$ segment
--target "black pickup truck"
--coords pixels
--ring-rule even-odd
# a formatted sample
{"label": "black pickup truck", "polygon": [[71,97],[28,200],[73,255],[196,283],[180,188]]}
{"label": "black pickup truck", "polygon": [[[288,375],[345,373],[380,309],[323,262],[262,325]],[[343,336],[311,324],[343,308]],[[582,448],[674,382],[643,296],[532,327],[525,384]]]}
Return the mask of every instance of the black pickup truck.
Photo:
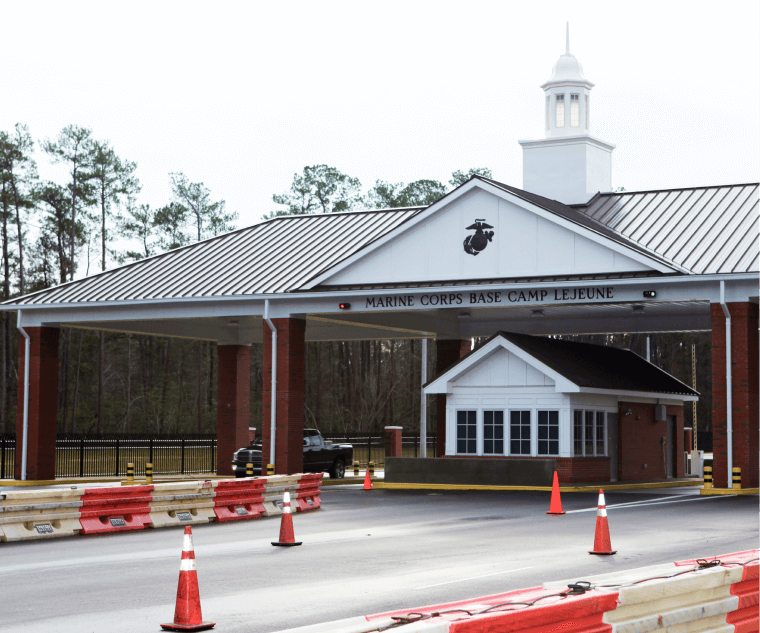
{"label": "black pickup truck", "polygon": [[[325,443],[319,431],[315,429],[304,429],[303,462],[304,472],[329,472],[330,478],[344,478],[346,467],[353,463],[353,446],[349,444],[339,444]],[[261,441],[259,440],[252,445],[240,449],[234,454],[232,467],[236,477],[246,477],[246,464],[253,463],[253,475],[262,475]]]}

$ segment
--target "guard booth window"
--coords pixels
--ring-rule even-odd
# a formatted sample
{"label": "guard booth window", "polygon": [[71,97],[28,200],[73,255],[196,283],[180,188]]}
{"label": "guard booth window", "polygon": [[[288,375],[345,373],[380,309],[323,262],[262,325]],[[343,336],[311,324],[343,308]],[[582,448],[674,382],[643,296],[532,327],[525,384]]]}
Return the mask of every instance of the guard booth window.
{"label": "guard booth window", "polygon": [[530,411],[510,411],[510,454],[515,455],[531,455],[531,438],[530,429],[531,431]]}
{"label": "guard booth window", "polygon": [[574,410],[573,415],[573,455],[594,456],[606,456],[606,419],[604,411]]}
{"label": "guard booth window", "polygon": [[504,455],[504,411],[483,411],[483,454],[493,454]]}
{"label": "guard booth window", "polygon": [[477,434],[476,411],[457,411],[457,454],[477,454]]}
{"label": "guard booth window", "polygon": [[538,411],[538,455],[559,455],[559,411]]}

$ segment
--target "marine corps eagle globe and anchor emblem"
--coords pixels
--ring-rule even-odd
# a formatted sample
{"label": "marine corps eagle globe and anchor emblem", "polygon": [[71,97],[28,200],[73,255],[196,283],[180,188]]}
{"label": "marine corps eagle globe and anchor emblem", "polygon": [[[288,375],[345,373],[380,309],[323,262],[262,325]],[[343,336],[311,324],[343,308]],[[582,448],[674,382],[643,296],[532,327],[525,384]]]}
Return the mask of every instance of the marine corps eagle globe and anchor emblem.
{"label": "marine corps eagle globe and anchor emblem", "polygon": [[475,230],[475,234],[469,236],[465,239],[463,244],[465,252],[471,255],[477,256],[479,252],[484,250],[490,241],[491,242],[494,235],[494,231],[484,231],[484,229],[492,229],[493,227],[486,223],[484,219],[476,219],[475,223],[467,227],[466,230]]}

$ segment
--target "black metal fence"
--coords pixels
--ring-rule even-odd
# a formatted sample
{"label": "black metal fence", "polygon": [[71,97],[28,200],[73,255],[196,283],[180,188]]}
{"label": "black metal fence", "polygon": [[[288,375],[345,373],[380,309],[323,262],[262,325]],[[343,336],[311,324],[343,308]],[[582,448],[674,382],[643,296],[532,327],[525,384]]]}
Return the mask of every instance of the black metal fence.
{"label": "black metal fence", "polygon": [[[145,434],[89,436],[76,434],[58,434],[56,444],[56,477],[126,476],[127,463],[134,463],[136,475],[144,475],[146,463],[153,463],[153,474],[179,474],[216,472],[216,434],[182,435],[151,435]],[[0,478],[13,478],[16,442],[14,436],[0,436]]]}

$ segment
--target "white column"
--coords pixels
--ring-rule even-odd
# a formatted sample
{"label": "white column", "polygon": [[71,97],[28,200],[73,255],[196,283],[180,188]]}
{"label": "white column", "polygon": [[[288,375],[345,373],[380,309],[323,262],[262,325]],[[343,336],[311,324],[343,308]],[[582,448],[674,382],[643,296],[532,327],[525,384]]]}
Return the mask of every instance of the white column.
{"label": "white column", "polygon": [[[426,395],[421,387],[420,428],[420,457],[426,457],[427,429],[427,404]],[[427,382],[427,339],[423,338],[421,352],[421,386]]]}

